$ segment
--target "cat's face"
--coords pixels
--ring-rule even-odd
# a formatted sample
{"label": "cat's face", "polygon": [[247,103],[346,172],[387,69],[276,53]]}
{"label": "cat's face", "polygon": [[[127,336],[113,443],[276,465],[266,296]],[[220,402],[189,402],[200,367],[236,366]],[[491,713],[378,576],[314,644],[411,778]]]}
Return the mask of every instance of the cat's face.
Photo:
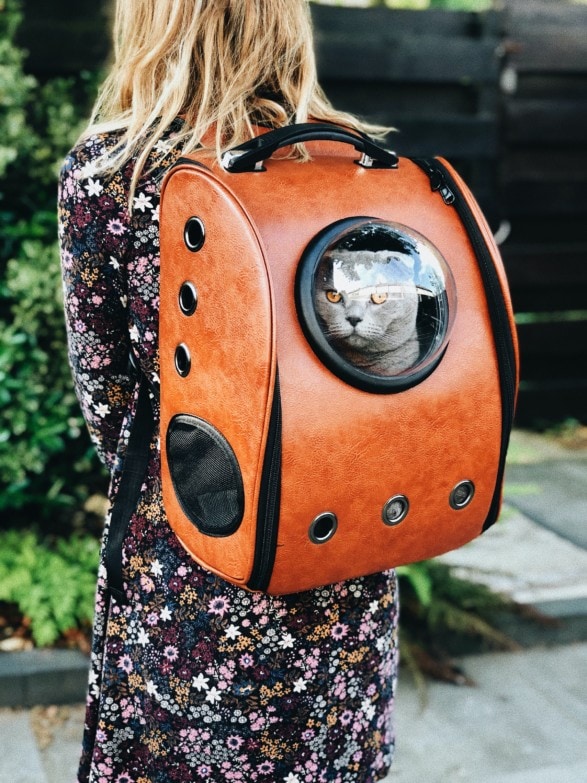
{"label": "cat's face", "polygon": [[413,279],[413,260],[410,255],[389,251],[362,251],[339,250],[326,255],[318,268],[315,285],[315,306],[326,337],[341,353],[349,352],[355,355],[380,356],[393,352],[401,351],[401,347],[417,339],[416,324],[418,309],[418,294]]}

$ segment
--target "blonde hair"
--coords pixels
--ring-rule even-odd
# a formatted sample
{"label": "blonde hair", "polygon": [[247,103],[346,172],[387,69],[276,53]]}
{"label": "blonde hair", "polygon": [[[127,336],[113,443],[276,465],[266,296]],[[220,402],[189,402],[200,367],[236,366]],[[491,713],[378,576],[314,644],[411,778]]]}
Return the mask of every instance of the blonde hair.
{"label": "blonde hair", "polygon": [[[308,0],[117,0],[115,10],[113,64],[100,92],[88,127],[82,136],[113,130],[122,130],[119,142],[100,167],[107,173],[113,172],[125,161],[136,155],[137,161],[131,186],[131,196],[147,160],[165,131],[179,115],[185,120],[183,128],[173,140],[186,154],[205,143],[220,157],[225,150],[254,136],[254,123],[278,126],[315,119],[334,122],[377,133],[388,129],[366,125],[347,113],[335,111],[318,85]],[[307,154],[298,147],[292,154],[303,159]]]}

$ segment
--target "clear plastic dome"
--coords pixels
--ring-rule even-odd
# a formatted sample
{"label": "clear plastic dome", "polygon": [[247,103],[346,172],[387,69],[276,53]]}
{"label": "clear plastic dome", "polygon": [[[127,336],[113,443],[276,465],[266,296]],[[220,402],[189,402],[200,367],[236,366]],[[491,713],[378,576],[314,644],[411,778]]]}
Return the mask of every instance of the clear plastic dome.
{"label": "clear plastic dome", "polygon": [[392,391],[412,385],[426,377],[440,359],[447,344],[456,306],[456,291],[453,277],[443,256],[424,236],[400,224],[370,219],[349,219],[329,227],[311,242],[304,254],[298,272],[297,290],[298,308],[306,334],[317,354],[333,371],[349,382],[368,389]]}

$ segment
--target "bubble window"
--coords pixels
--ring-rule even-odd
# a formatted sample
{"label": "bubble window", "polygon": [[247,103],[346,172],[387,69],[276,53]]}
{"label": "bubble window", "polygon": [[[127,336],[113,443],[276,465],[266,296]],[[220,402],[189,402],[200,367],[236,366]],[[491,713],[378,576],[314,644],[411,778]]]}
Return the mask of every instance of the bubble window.
{"label": "bubble window", "polygon": [[296,301],[299,317],[306,336],[314,351],[330,370],[350,384],[373,392],[394,392],[413,386],[429,375],[441,359],[447,346],[456,308],[456,293],[454,279],[446,261],[436,247],[421,234],[400,224],[369,218],[349,218],[328,226],[309,243],[302,256],[296,277]]}

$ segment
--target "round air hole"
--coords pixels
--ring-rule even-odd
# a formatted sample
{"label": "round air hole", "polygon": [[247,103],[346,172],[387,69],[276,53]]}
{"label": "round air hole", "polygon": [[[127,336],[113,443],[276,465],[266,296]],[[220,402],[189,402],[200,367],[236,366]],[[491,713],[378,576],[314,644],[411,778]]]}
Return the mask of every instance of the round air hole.
{"label": "round air hole", "polygon": [[189,374],[191,367],[191,356],[188,347],[182,343],[176,348],[175,355],[175,366],[176,370],[181,377],[185,377]]}
{"label": "round air hole", "polygon": [[190,251],[195,252],[199,251],[203,246],[205,239],[205,228],[201,219],[194,216],[189,218],[185,225],[184,232],[184,240],[187,247]]}
{"label": "round air hole", "polygon": [[324,543],[331,539],[336,531],[338,524],[337,516],[331,512],[324,512],[316,517],[310,525],[309,534],[310,539],[315,543],[320,544]]}
{"label": "round air hole", "polygon": [[189,316],[193,314],[196,310],[198,301],[196,288],[192,282],[184,282],[180,289],[179,296],[179,305],[181,310],[184,315]]}
{"label": "round air hole", "polygon": [[409,510],[409,502],[406,496],[398,494],[390,498],[383,507],[382,516],[384,523],[389,526],[394,526],[403,521]]}
{"label": "round air hole", "polygon": [[473,498],[475,493],[475,486],[473,482],[469,480],[465,480],[458,483],[451,492],[449,498],[449,503],[452,508],[456,510],[462,509],[469,505]]}

